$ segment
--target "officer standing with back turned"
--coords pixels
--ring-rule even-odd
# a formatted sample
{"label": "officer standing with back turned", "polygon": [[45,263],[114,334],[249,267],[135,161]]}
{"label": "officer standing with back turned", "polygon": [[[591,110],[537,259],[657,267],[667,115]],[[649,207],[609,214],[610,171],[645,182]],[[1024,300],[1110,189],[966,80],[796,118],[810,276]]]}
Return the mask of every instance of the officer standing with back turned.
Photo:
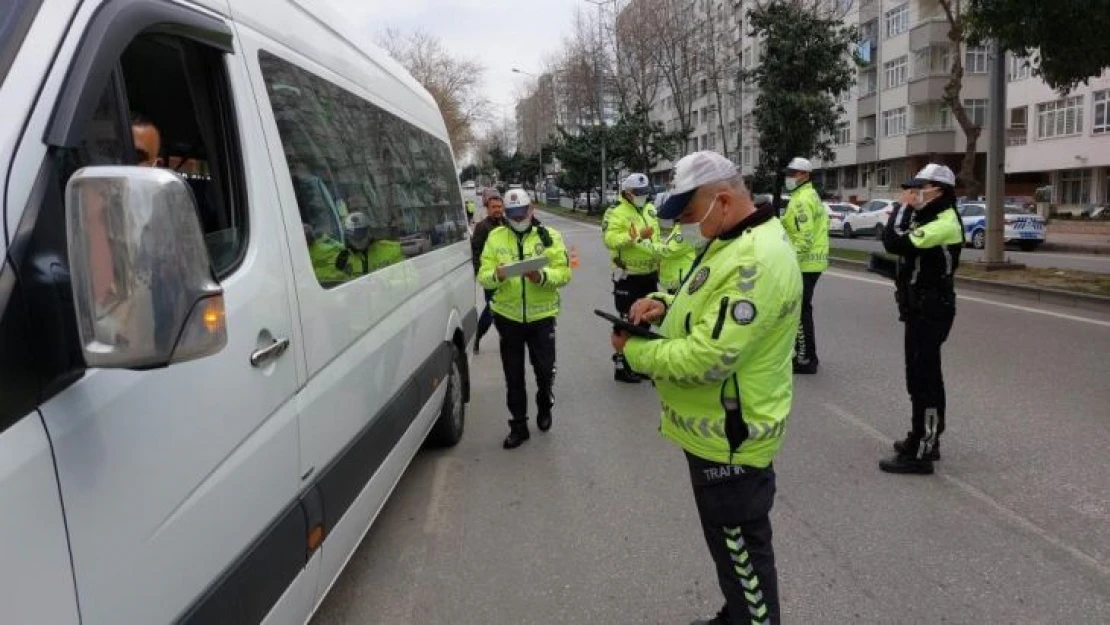
{"label": "officer standing with back turned", "polygon": [[630,338],[626,333],[613,335],[613,347],[623,354],[633,369],[653,378],[662,402],[661,433],[684,449],[700,519],[726,603],[716,618],[699,624],[780,623],[778,590],[769,514],[775,494],[775,474],[772,462],[782,442],[792,400],[792,355],[802,295],[802,280],[795,254],[781,224],[770,209],[757,210],[733,162],[714,152],[702,151],[684,157],[675,165],[675,188],[660,209],[660,218],[680,220],[684,239],[699,251],[689,276],[675,296],[656,293],[633,304],[630,322],[658,322],[663,339]]}
{"label": "officer standing with back turned", "polygon": [[[940,459],[939,437],[945,430],[946,397],[941,362],[941,347],[949,335],[955,316],[954,278],[964,241],[962,221],[956,211],[955,176],[949,167],[930,163],[905,185],[899,202],[913,210],[905,212],[901,228],[896,222],[900,211],[893,211],[883,232],[883,243],[886,251],[899,256],[894,270],[878,271],[895,277],[900,318],[905,322],[905,375],[912,406],[911,429],[906,438],[894,444],[895,455],[879,463],[883,472],[903,474],[933,474],[933,462]],[[877,265],[883,259],[872,259],[872,269]]]}
{"label": "officer standing with back turned", "polygon": [[[614,268],[613,278],[615,307],[622,318],[626,318],[633,302],[650,294],[658,288],[658,260],[656,249],[659,244],[659,227],[654,208],[648,201],[653,190],[645,174],[634,173],[622,180],[620,202],[607,212],[602,227],[604,245],[608,248]],[[627,383],[640,383],[641,377],[628,367],[623,357],[618,352],[613,358],[615,365],[614,380]]]}

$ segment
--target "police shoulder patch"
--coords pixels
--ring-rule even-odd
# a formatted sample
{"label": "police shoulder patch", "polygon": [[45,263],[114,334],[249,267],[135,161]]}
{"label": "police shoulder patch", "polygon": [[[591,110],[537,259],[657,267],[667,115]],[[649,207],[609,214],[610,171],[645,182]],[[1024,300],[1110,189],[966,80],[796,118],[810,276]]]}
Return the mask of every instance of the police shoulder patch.
{"label": "police shoulder patch", "polygon": [[924,238],[926,233],[923,228],[917,228],[912,232],[911,236],[917,238]]}
{"label": "police shoulder patch", "polygon": [[805,212],[800,212],[797,216],[797,221],[800,223],[804,223],[808,221],[808,217]]}
{"label": "police shoulder patch", "polygon": [[688,294],[695,294],[707,281],[710,273],[708,267],[702,267],[693,277],[688,288]]}
{"label": "police shoulder patch", "polygon": [[757,314],[755,304],[748,300],[740,300],[732,307],[732,317],[739,325],[747,325],[753,322]]}
{"label": "police shoulder patch", "polygon": [[544,245],[541,243],[536,243],[534,249],[534,253],[538,256],[543,254],[545,250]]}

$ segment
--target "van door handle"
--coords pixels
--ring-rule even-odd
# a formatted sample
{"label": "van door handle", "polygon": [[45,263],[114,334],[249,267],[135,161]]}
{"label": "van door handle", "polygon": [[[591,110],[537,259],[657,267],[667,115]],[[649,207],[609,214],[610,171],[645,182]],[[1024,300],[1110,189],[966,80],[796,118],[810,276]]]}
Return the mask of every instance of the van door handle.
{"label": "van door handle", "polygon": [[250,357],[250,362],[252,366],[257,368],[265,365],[271,361],[275,360],[285,353],[290,344],[289,338],[282,338],[276,339],[268,345],[253,352]]}

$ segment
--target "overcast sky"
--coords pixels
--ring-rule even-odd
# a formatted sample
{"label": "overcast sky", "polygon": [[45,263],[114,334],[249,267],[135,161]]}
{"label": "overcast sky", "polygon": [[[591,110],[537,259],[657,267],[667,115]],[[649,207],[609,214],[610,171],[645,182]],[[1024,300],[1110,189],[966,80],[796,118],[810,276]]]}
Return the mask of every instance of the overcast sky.
{"label": "overcast sky", "polygon": [[511,71],[513,66],[539,75],[545,58],[556,52],[564,35],[570,32],[575,9],[579,6],[596,10],[584,0],[329,0],[354,23],[363,24],[366,32],[373,37],[387,27],[396,27],[405,32],[421,28],[439,37],[452,53],[475,59],[485,66],[484,84],[488,98],[496,104],[498,114],[512,116],[516,93],[528,84],[531,78]]}

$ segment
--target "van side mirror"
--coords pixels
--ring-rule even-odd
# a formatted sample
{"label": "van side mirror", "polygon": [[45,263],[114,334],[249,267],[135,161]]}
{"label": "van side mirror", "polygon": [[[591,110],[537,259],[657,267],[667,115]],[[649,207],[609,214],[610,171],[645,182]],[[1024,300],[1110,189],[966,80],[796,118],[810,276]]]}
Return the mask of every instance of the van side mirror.
{"label": "van side mirror", "polygon": [[145,369],[201,358],[219,352],[227,341],[223,292],[212,271],[192,192],[180,176],[162,169],[125,166],[99,166],[80,169],[69,179],[66,189],[67,234],[71,280],[79,334],[87,366],[95,368]]}

